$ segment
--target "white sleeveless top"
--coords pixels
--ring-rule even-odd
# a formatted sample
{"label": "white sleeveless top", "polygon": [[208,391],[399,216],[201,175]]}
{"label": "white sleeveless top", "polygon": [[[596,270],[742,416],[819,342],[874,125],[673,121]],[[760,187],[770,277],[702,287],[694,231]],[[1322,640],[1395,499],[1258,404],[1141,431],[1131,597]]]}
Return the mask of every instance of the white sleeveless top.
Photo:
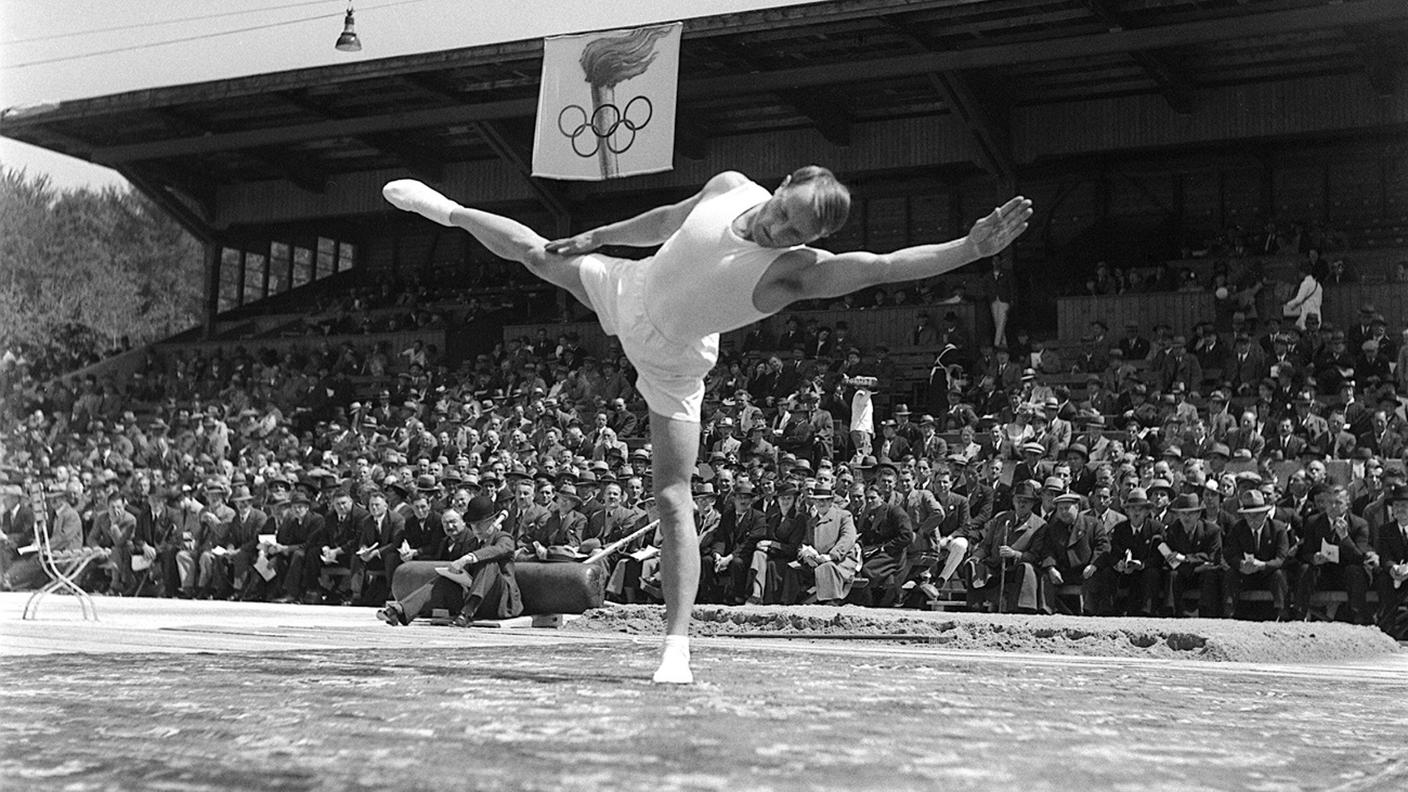
{"label": "white sleeveless top", "polygon": [[743,327],[770,316],[753,305],[753,291],[772,262],[790,249],[764,248],[737,235],[732,228],[734,220],[745,211],[771,198],[769,192],[751,181],[697,203],[679,230],[667,239],[648,266],[645,276],[645,310],[654,327],[671,340],[685,342]]}

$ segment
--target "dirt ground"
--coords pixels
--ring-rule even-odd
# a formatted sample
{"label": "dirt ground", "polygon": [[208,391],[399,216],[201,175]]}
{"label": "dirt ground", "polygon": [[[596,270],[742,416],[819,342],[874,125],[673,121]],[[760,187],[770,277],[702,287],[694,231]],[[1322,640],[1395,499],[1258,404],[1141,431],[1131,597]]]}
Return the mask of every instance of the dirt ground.
{"label": "dirt ground", "polygon": [[1368,790],[1408,788],[1408,725],[1401,713],[1407,687],[1401,679],[1261,672],[1238,665],[1051,658],[1013,662],[925,647],[764,648],[754,641],[714,642],[695,651],[696,686],[651,686],[656,641],[551,641],[519,646],[477,645],[477,632],[461,630],[462,648],[334,650],[204,654],[55,655],[0,659],[0,676],[11,682],[0,695],[0,789],[29,792],[111,790],[338,792],[409,790],[725,790],[730,791],[899,790]]}
{"label": "dirt ground", "polygon": [[[701,636],[807,636],[835,640],[873,641],[888,637],[898,641],[942,645],[946,648],[1091,656],[1168,658],[1277,663],[1331,662],[1400,652],[1397,643],[1377,629],[1337,623],[1313,622],[1286,623],[1191,619],[1111,618],[927,612],[827,606],[697,606],[694,612],[693,634]],[[614,605],[592,611],[567,626],[567,630],[652,635],[663,633],[663,606]]]}

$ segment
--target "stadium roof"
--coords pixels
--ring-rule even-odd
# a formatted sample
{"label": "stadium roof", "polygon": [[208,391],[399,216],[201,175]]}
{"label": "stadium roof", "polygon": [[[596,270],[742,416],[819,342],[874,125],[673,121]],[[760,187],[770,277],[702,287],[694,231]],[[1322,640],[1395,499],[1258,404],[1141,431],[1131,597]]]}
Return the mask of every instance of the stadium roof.
{"label": "stadium roof", "polygon": [[[1382,98],[1397,94],[1399,73],[1408,61],[1408,4],[1402,0],[854,0],[836,1],[688,20],[683,30],[676,155],[698,160],[709,146],[735,135],[810,127],[835,145],[848,145],[853,124],[955,113],[975,138],[986,168],[1002,175],[1013,170],[1005,120],[1014,108],[1135,95],[1159,96],[1176,113],[1192,112],[1202,89],[1329,75],[1361,74]],[[278,179],[318,194],[339,174],[395,168],[434,178],[450,163],[503,160],[525,172],[541,69],[542,41],[537,39],[133,92],[4,111],[0,135],[115,168],[178,215],[198,222],[219,187]]]}

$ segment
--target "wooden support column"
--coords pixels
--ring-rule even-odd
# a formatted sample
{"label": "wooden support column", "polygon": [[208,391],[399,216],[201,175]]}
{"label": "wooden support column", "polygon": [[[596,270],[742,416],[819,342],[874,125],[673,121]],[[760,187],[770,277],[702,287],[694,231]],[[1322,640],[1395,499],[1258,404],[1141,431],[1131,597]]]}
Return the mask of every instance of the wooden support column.
{"label": "wooden support column", "polygon": [[203,337],[207,339],[213,337],[219,305],[219,292],[221,281],[221,269],[223,245],[218,239],[212,238],[203,241],[205,287],[203,325]]}

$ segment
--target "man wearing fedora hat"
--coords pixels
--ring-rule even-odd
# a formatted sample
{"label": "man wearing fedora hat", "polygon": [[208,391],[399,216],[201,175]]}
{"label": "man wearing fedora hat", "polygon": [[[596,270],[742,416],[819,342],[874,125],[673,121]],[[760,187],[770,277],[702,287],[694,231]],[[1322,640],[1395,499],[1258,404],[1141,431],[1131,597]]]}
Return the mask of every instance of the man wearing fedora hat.
{"label": "man wearing fedora hat", "polygon": [[267,588],[282,589],[283,594],[274,601],[281,603],[291,603],[302,602],[305,592],[304,576],[306,544],[313,535],[323,532],[324,520],[323,516],[312,510],[313,503],[306,492],[299,490],[292,495],[287,509],[277,527],[274,543],[265,546],[264,551],[274,566],[275,576],[267,584]]}
{"label": "man wearing fedora hat", "polygon": [[1238,519],[1223,541],[1224,585],[1224,615],[1240,619],[1239,596],[1242,590],[1254,588],[1270,590],[1278,621],[1289,618],[1287,604],[1288,582],[1284,567],[1289,555],[1289,529],[1287,525],[1270,517],[1275,507],[1258,488],[1242,492],[1239,500]]}
{"label": "man wearing fedora hat", "polygon": [[1158,547],[1158,570],[1163,578],[1169,580],[1173,600],[1172,605],[1174,616],[1187,616],[1185,593],[1195,585],[1199,592],[1198,615],[1203,618],[1215,618],[1221,615],[1223,575],[1222,562],[1223,533],[1220,525],[1206,518],[1206,510],[1196,494],[1183,494],[1174,499],[1170,506],[1173,517],[1166,525]]}
{"label": "man wearing fedora hat", "polygon": [[453,510],[446,510],[441,516],[444,534],[426,554],[424,560],[448,561],[445,572],[400,600],[387,602],[376,616],[391,626],[408,625],[415,619],[436,609],[444,609],[457,614],[453,621],[454,626],[465,627],[477,619],[499,619],[515,617],[522,612],[521,594],[517,584],[513,566],[514,540],[500,528],[500,514],[490,499],[481,495],[472,499],[463,515]]}
{"label": "man wearing fedora hat", "polygon": [[1038,538],[1045,522],[1034,510],[1040,498],[1036,481],[1017,481],[1012,488],[1012,509],[1000,511],[984,527],[982,537],[965,566],[968,589],[967,599],[970,606],[1000,612],[1036,613],[1040,606],[1037,566],[1040,562]]}
{"label": "man wearing fedora hat", "polygon": [[1383,630],[1399,640],[1408,639],[1408,614],[1404,611],[1408,603],[1408,485],[1396,484],[1385,496],[1389,509],[1388,519],[1378,528],[1376,548],[1380,572],[1375,578],[1379,601],[1378,623]]}
{"label": "man wearing fedora hat", "polygon": [[703,549],[700,597],[703,601],[727,604],[741,604],[749,596],[750,584],[747,578],[756,544],[766,533],[767,526],[765,516],[753,507],[756,492],[751,482],[744,478],[732,490],[732,508],[723,509],[720,523],[713,536],[713,541]]}
{"label": "man wearing fedora hat", "polygon": [[539,517],[532,527],[519,538],[515,559],[519,560],[534,559],[542,561],[549,560],[549,550],[555,548],[568,548],[574,553],[581,544],[588,519],[577,509],[583,501],[573,484],[564,483],[557,486],[554,496],[553,510]]}
{"label": "man wearing fedora hat", "polygon": [[230,499],[236,512],[228,524],[223,545],[227,552],[222,556],[212,558],[212,565],[214,594],[217,598],[234,599],[246,593],[246,586],[258,552],[258,538],[260,534],[273,533],[267,512],[253,506],[253,496],[248,485],[241,484],[235,487]]}
{"label": "man wearing fedora hat", "polygon": [[1133,488],[1123,503],[1129,516],[1115,524],[1110,530],[1113,571],[1112,593],[1117,614],[1147,616],[1160,609],[1162,560],[1157,550],[1163,528],[1151,516],[1151,504],[1142,488]]}
{"label": "man wearing fedora hat", "polygon": [[854,520],[850,512],[838,505],[832,488],[824,484],[818,484],[806,493],[810,504],[803,540],[796,557],[801,564],[798,574],[784,580],[783,602],[795,602],[804,599],[822,604],[842,604],[850,594],[852,584],[861,565],[861,552]]}

